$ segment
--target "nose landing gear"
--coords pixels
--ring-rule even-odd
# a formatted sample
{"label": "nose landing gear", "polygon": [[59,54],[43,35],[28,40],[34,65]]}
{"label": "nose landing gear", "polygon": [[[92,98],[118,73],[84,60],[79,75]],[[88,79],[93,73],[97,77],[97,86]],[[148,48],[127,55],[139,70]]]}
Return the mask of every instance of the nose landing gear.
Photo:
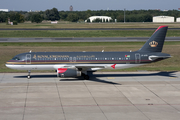
{"label": "nose landing gear", "polygon": [[30,75],[31,71],[29,69],[28,72],[27,79],[30,79],[32,77]]}

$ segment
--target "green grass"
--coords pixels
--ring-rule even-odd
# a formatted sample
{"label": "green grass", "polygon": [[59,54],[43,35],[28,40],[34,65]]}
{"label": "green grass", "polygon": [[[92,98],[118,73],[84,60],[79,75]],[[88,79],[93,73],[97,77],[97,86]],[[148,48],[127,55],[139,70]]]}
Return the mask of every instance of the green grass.
{"label": "green grass", "polygon": [[[0,43],[0,72],[28,72],[24,71],[13,70],[5,67],[6,60],[7,61],[16,55],[20,53],[28,52],[30,49],[34,52],[47,51],[45,52],[62,51],[103,51],[101,50],[110,51],[128,51],[130,50],[135,51],[142,47],[145,42],[92,42],[88,43],[84,42],[74,43],[73,42],[43,43],[29,42],[31,43]],[[10,37],[64,37],[150,37],[154,32],[154,30],[147,30],[143,31],[139,30],[117,30],[113,31],[103,30],[94,30],[90,31],[90,30],[64,31],[50,31],[46,30],[42,31],[23,31],[19,30],[15,31],[11,30],[9,31],[0,31],[0,36],[1,38],[5,37],[9,38]],[[87,23],[77,23],[61,22],[57,24],[52,24],[45,22],[47,23],[34,24],[36,23],[24,23],[12,26],[4,23],[0,23],[0,28],[156,28],[162,25],[167,25],[171,28],[180,28],[179,23],[121,23],[95,23],[91,24]],[[179,54],[180,48],[180,42],[165,42],[163,50],[164,53],[170,53],[173,57],[162,61],[150,64],[144,66],[126,69],[118,70],[102,70],[105,71],[136,71],[140,70],[155,71],[180,71],[180,58]],[[180,30],[168,30],[167,37],[180,37]],[[51,72],[49,71],[38,71],[41,72]]]}
{"label": "green grass", "polygon": [[[5,38],[16,37],[20,38],[35,37],[150,37],[153,33],[155,31],[151,30],[112,30],[84,30],[86,31],[80,30],[64,30],[66,31],[58,30],[43,30],[35,31],[29,30],[25,31],[21,30],[10,30],[8,31],[0,31],[0,37],[3,38],[3,37]],[[179,37],[180,35],[180,30],[169,30],[167,33],[167,37]]]}
{"label": "green grass", "polygon": [[[0,43],[0,46],[18,46],[16,47],[20,46],[25,47],[25,46],[34,47],[54,47],[52,46],[60,47],[64,47],[68,46],[66,47],[75,46],[75,47],[82,46],[111,46],[126,45],[142,45],[146,42],[56,42],[58,43],[54,42],[50,43],[48,42],[44,42],[40,43],[36,42],[32,43],[32,42],[21,43],[17,42],[13,43],[9,43],[3,42],[4,43]],[[180,43],[178,40],[177,42],[172,43],[170,42],[166,42],[169,44],[178,44]]]}
{"label": "green grass", "polygon": [[58,24],[52,24],[49,22],[45,21],[41,23],[36,24],[38,23],[24,22],[26,23],[20,23],[17,25],[6,25],[6,23],[0,23],[0,28],[156,28],[162,25],[166,25],[170,27],[168,28],[180,28],[180,27],[179,23],[151,23],[153,22],[145,23],[137,22],[131,23],[125,22],[127,23],[73,23],[65,21],[58,22]]}
{"label": "green grass", "polygon": [[[53,43],[45,42],[40,43],[38,42],[28,42],[24,43],[18,42],[13,43],[9,42],[10,43],[6,42],[2,42],[1,44],[0,42],[0,46],[15,46],[20,47],[18,46],[27,47],[25,46],[32,47],[54,47],[52,46],[61,47],[68,47],[72,46],[74,47],[81,46],[79,47],[84,46],[89,46],[87,47],[94,46],[107,46],[105,47],[109,46],[111,47],[118,46],[124,46],[125,44],[126,48],[132,48],[133,46],[137,47],[137,45],[141,47],[146,42],[51,42]],[[164,45],[180,45],[180,41],[172,41],[174,42],[169,41],[165,41]]]}
{"label": "green grass", "polygon": [[[70,42],[66,43],[65,42],[61,43],[38,43],[34,42],[36,43],[0,43],[0,69],[1,67],[0,72],[28,72],[26,71],[22,71],[14,70],[10,69],[5,66],[6,61],[7,61],[16,55],[21,53],[28,52],[30,49],[34,52],[42,52],[47,51],[45,52],[62,51],[68,51],[66,52],[73,51],[102,51],[103,48],[106,51],[128,51],[130,50],[135,51],[142,47],[142,45],[146,42],[111,42],[113,43],[107,42],[95,42],[89,43],[85,42],[75,43]],[[167,53],[174,57],[159,62],[148,64],[143,66],[126,69],[118,70],[102,70],[105,71],[136,71],[140,70],[155,71],[180,71],[180,58],[179,54],[180,48],[180,42],[165,42],[164,48],[163,49],[163,53]],[[37,71],[40,72],[52,72],[50,71]]]}

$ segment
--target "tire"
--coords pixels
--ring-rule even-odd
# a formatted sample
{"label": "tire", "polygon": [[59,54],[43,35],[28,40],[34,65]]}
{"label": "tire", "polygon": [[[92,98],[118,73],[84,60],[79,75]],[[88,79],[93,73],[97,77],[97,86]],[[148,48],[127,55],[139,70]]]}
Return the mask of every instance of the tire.
{"label": "tire", "polygon": [[85,75],[84,78],[85,80],[89,80],[89,76],[87,75]]}
{"label": "tire", "polygon": [[29,75],[26,77],[29,79],[32,77]]}

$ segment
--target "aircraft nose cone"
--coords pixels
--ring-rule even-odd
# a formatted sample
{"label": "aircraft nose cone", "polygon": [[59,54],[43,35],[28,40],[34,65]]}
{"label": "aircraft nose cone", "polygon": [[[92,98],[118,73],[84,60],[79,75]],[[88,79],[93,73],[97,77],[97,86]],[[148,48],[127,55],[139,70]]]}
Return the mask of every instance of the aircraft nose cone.
{"label": "aircraft nose cone", "polygon": [[11,68],[10,66],[12,65],[6,64],[5,65],[6,67]]}

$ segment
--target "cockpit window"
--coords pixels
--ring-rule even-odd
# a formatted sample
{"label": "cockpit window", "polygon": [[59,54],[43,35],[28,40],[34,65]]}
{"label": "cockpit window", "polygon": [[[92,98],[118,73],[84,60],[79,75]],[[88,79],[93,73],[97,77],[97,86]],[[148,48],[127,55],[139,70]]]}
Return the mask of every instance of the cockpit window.
{"label": "cockpit window", "polygon": [[20,58],[19,57],[16,57],[12,58],[12,60],[20,60]]}

